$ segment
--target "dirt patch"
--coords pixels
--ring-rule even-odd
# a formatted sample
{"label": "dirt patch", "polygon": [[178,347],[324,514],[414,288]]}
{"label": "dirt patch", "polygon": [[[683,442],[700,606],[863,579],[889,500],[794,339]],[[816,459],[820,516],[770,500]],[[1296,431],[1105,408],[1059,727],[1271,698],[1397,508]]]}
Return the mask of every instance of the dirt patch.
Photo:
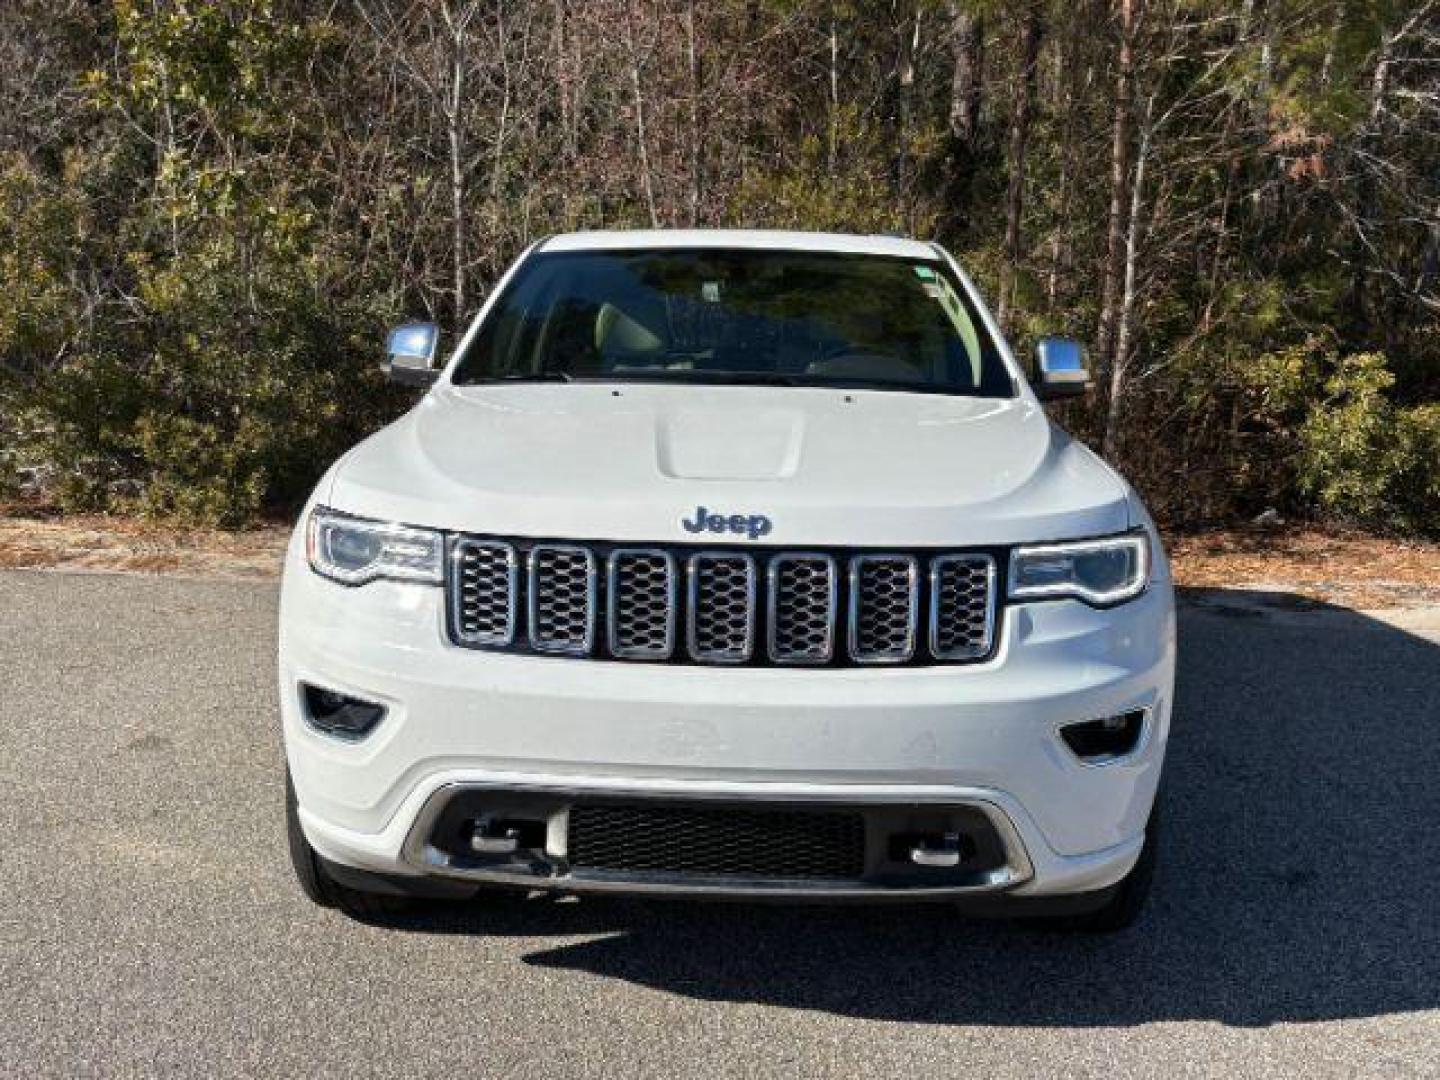
{"label": "dirt patch", "polygon": [[[1188,588],[1261,590],[1305,600],[1367,610],[1440,604],[1440,545],[1395,540],[1355,531],[1284,527],[1225,530],[1171,537],[1167,539],[1177,581]],[[129,519],[97,516],[51,517],[0,516],[0,566],[142,573],[167,573],[265,580],[277,577],[291,526],[275,524],[240,532],[180,528]]]}
{"label": "dirt patch", "polygon": [[181,528],[128,519],[103,516],[45,517],[0,517],[0,567],[147,573],[167,573],[247,579],[270,579],[277,576],[290,529],[288,525],[269,525],[241,532]]}
{"label": "dirt patch", "polygon": [[1440,545],[1392,539],[1349,530],[1280,527],[1215,531],[1167,538],[1177,582],[1191,588],[1246,589],[1288,594],[1314,601],[1363,610],[1440,604]]}

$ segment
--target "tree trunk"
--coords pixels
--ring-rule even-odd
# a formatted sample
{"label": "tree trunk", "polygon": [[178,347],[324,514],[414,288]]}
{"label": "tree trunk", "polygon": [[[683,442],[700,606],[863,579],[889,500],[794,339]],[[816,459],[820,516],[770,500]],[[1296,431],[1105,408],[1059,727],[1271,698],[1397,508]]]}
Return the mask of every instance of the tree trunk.
{"label": "tree trunk", "polygon": [[[759,110],[752,107],[745,110],[742,130],[744,135],[740,150],[741,172],[742,178],[748,178],[762,137],[763,128]],[[746,55],[757,54],[760,46],[761,24],[760,0],[745,0],[742,39],[741,46]]]}
{"label": "tree trunk", "polygon": [[569,54],[569,16],[566,0],[552,0],[552,25],[555,56],[556,87],[560,117],[562,153],[564,162],[568,164],[575,160],[577,147],[574,138],[574,92]]}
{"label": "tree trunk", "polygon": [[897,64],[897,110],[895,171],[898,191],[907,211],[911,201],[909,193],[911,168],[911,128],[915,75],[914,57],[919,44],[922,20],[921,12],[917,6],[901,29],[901,46]]}
{"label": "tree trunk", "polygon": [[968,223],[972,180],[982,98],[983,26],[981,19],[955,1],[948,6],[953,28],[954,58],[948,116],[947,176],[945,186],[946,217],[954,231],[962,231]]}
{"label": "tree trunk", "polygon": [[1334,6],[1334,12],[1319,75],[1319,84],[1322,91],[1328,91],[1332,81],[1335,57],[1347,12],[1347,0],[1337,0]]}
{"label": "tree trunk", "polygon": [[1254,14],[1259,23],[1260,48],[1258,70],[1258,91],[1253,97],[1254,123],[1257,131],[1264,131],[1269,125],[1269,106],[1274,84],[1274,65],[1273,20],[1268,17],[1262,3]]}
{"label": "tree trunk", "polygon": [[1365,319],[1365,297],[1371,250],[1376,246],[1376,238],[1371,228],[1377,217],[1378,190],[1373,162],[1379,158],[1384,116],[1384,101],[1388,90],[1394,38],[1383,32],[1380,47],[1371,79],[1366,127],[1359,141],[1359,152],[1355,155],[1358,174],[1353,228],[1355,234],[1351,252],[1352,276],[1350,303],[1355,319],[1362,324]]}
{"label": "tree trunk", "polygon": [[[1215,221],[1213,246],[1207,280],[1206,298],[1200,319],[1200,331],[1208,333],[1211,327],[1215,306],[1220,296],[1223,273],[1229,248],[1228,242],[1232,207],[1236,199],[1236,193],[1242,190],[1242,167],[1245,155],[1236,146],[1237,139],[1255,139],[1256,131],[1242,132],[1240,120],[1243,111],[1237,106],[1227,110],[1221,142],[1223,151],[1229,156],[1219,208]],[[1249,44],[1255,15],[1255,0],[1247,0],[1242,7],[1235,37],[1235,47],[1243,56]],[[1255,113],[1251,109],[1252,126]]]}
{"label": "tree trunk", "polygon": [[690,167],[689,212],[689,223],[692,228],[699,224],[701,195],[704,182],[703,157],[703,143],[700,101],[703,71],[700,55],[697,47],[696,0],[687,0],[685,18],[688,77],[688,135]]}
{"label": "tree trunk", "polygon": [[466,149],[463,126],[466,48],[466,17],[456,21],[448,5],[442,9],[451,35],[451,81],[448,106],[445,111],[450,172],[453,293],[454,306],[452,328],[457,337],[463,330],[467,303],[465,274],[466,260],[465,227],[466,183],[465,169]]}
{"label": "tree trunk", "polygon": [[1053,314],[1059,301],[1060,283],[1068,262],[1067,236],[1071,226],[1069,221],[1071,180],[1070,175],[1071,164],[1068,147],[1062,151],[1061,170],[1058,180],[1058,190],[1056,208],[1057,223],[1052,230],[1049,268],[1047,278],[1046,294],[1047,314]]}
{"label": "tree trunk", "polygon": [[949,133],[951,138],[973,149],[978,129],[980,108],[982,101],[983,24],[981,18],[953,1],[949,6],[953,26],[954,60],[948,116]]}
{"label": "tree trunk", "polygon": [[[177,136],[168,63],[162,61],[159,65],[161,85],[161,98],[163,103],[161,111],[162,125],[160,164],[155,171],[157,178],[167,176],[176,167],[177,145]],[[170,233],[171,255],[175,258],[179,258],[180,246],[178,211],[178,201],[175,196],[174,183],[172,179],[165,182],[164,198]]]}
{"label": "tree trunk", "polygon": [[1008,180],[1006,204],[1005,258],[1003,262],[997,316],[1002,325],[1007,324],[1013,302],[1014,284],[1022,254],[1022,220],[1026,175],[1026,162],[1036,84],[1036,78],[1042,31],[1039,6],[1033,2],[1024,13],[1020,29],[1020,78],[1012,115],[1009,142],[1010,174]]}
{"label": "tree trunk", "polygon": [[1075,101],[1079,98],[1077,74],[1080,56],[1078,46],[1071,40],[1069,50],[1065,49],[1065,38],[1057,35],[1055,92],[1057,99],[1052,106],[1060,122],[1059,171],[1050,241],[1050,254],[1046,289],[1047,315],[1053,315],[1060,300],[1060,281],[1068,272],[1070,253],[1069,238],[1073,227],[1070,220],[1077,122]]}
{"label": "tree trunk", "polygon": [[833,177],[838,161],[839,125],[839,37],[837,16],[832,2],[829,9],[829,29],[828,36],[829,58],[829,104],[827,161],[828,171]]}
{"label": "tree trunk", "polygon": [[492,159],[490,193],[493,212],[498,216],[501,212],[501,202],[505,176],[505,148],[509,133],[510,117],[513,101],[511,65],[508,50],[509,45],[503,2],[496,4],[497,37],[500,43],[501,77],[502,88],[500,113],[497,122]]}
{"label": "tree trunk", "polygon": [[1118,303],[1123,284],[1128,184],[1131,154],[1131,119],[1135,57],[1135,42],[1138,25],[1140,0],[1119,0],[1119,41],[1112,123],[1110,174],[1110,196],[1107,229],[1107,247],[1102,279],[1102,299],[1095,361],[1102,367],[1111,363]]}
{"label": "tree trunk", "polygon": [[644,197],[651,227],[659,228],[659,219],[653,186],[646,128],[646,109],[641,74],[640,59],[634,31],[634,4],[632,0],[625,9],[624,29],[628,58],[628,68],[633,98],[635,137]]}
{"label": "tree trunk", "polygon": [[1135,304],[1137,293],[1139,255],[1143,236],[1144,187],[1149,154],[1154,98],[1152,94],[1146,105],[1144,123],[1139,146],[1136,153],[1134,175],[1131,183],[1123,262],[1123,282],[1118,316],[1114,358],[1110,370],[1110,380],[1102,453],[1106,459],[1113,462],[1116,457],[1126,377],[1135,334]]}
{"label": "tree trunk", "polygon": [[1206,298],[1200,321],[1201,332],[1208,333],[1211,328],[1214,309],[1221,291],[1222,273],[1228,248],[1228,238],[1231,206],[1239,175],[1239,154],[1233,154],[1227,172],[1215,226],[1215,237],[1206,292]]}

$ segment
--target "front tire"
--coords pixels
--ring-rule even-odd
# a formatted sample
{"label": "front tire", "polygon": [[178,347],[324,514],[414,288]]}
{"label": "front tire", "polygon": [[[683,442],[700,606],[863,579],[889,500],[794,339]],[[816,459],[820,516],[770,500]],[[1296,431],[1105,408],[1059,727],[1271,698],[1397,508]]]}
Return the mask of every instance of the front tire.
{"label": "front tire", "polygon": [[413,910],[412,898],[358,890],[339,883],[327,872],[323,863],[304,835],[298,816],[298,804],[288,767],[285,774],[286,798],[285,806],[288,848],[293,869],[301,890],[310,901],[322,907],[336,907],[353,918],[364,922],[383,921]]}

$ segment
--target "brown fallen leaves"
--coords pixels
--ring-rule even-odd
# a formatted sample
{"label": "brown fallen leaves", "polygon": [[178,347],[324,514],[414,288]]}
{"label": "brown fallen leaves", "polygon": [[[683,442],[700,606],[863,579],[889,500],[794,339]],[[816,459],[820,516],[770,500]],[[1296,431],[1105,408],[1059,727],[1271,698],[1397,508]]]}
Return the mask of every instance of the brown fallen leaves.
{"label": "brown fallen leaves", "polygon": [[265,579],[277,577],[290,527],[272,524],[241,532],[175,527],[132,519],[101,516],[42,517],[0,517],[0,568],[39,568],[81,571],[163,573],[234,578]]}
{"label": "brown fallen leaves", "polygon": [[1440,604],[1440,544],[1395,540],[1353,530],[1287,526],[1282,528],[1221,530],[1167,538],[1176,578],[1181,586],[1208,588],[1250,588],[1282,592],[1360,610]]}

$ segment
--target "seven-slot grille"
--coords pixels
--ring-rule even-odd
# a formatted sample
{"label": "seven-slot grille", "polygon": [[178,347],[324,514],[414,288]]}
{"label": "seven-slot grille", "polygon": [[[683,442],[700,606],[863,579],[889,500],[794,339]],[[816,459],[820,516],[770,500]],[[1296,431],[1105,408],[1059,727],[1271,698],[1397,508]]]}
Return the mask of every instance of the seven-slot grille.
{"label": "seven-slot grille", "polygon": [[560,655],[709,664],[769,663],[788,665],[959,663],[985,659],[994,648],[998,581],[996,558],[986,553],[907,554],[716,550],[517,541],[465,536],[452,540],[449,577],[449,626],[452,639],[462,646]]}

